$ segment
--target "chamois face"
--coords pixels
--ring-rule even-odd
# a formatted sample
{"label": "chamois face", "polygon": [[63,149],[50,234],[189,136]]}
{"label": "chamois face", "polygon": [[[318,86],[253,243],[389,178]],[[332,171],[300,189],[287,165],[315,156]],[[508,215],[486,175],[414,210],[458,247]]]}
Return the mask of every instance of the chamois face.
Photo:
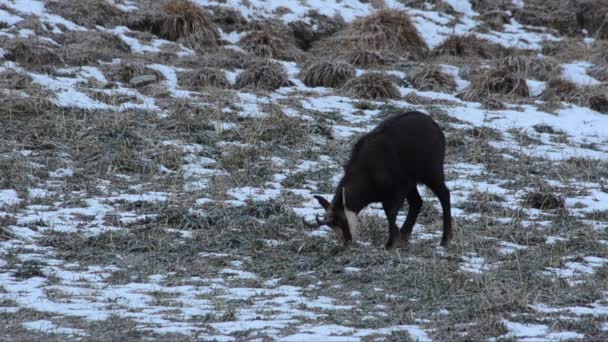
{"label": "chamois face", "polygon": [[326,225],[330,227],[336,234],[339,240],[346,244],[352,241],[352,236],[351,231],[349,226],[349,222],[345,212],[342,208],[339,209],[335,207],[324,198],[320,196],[314,196],[321,205],[325,210],[322,222]]}

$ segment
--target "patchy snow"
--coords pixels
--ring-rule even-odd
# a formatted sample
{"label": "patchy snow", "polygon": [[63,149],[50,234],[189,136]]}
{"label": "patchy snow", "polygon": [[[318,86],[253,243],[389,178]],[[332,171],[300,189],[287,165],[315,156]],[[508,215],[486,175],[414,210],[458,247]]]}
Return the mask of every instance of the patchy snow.
{"label": "patchy snow", "polygon": [[75,329],[56,326],[53,322],[46,320],[38,320],[36,321],[31,321],[22,323],[23,326],[28,329],[31,330],[47,333],[63,334],[84,336],[87,334],[83,330],[79,329]]}
{"label": "patchy snow", "polygon": [[597,85],[601,84],[601,82],[587,74],[587,69],[593,66],[590,62],[582,61],[572,63],[562,64],[562,77],[567,80],[571,81],[581,86],[586,86]]}
{"label": "patchy snow", "polygon": [[21,202],[21,198],[20,198],[15,190],[9,189],[0,189],[0,208],[4,207],[5,206],[10,206],[19,204]]}
{"label": "patchy snow", "polygon": [[508,334],[501,336],[507,339],[512,338],[516,338],[520,341],[527,341],[532,342],[539,341],[559,341],[575,339],[581,339],[585,337],[584,335],[579,333],[566,331],[560,332],[549,332],[549,328],[545,325],[535,324],[523,324],[506,320],[502,320],[503,325],[509,330]]}
{"label": "patchy snow", "polygon": [[460,269],[465,272],[479,274],[483,273],[486,271],[490,270],[490,266],[486,263],[484,258],[480,257],[475,253],[468,253],[468,256],[462,256],[463,263],[461,264]]}

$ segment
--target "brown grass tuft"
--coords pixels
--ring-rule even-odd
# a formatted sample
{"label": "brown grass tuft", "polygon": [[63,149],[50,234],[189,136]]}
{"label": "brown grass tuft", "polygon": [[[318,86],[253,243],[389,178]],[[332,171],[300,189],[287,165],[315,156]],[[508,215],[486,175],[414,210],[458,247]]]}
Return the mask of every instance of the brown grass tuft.
{"label": "brown grass tuft", "polygon": [[397,58],[387,51],[375,51],[360,49],[356,49],[349,52],[342,56],[342,58],[352,65],[364,67],[376,66],[385,65],[389,65],[395,62]]}
{"label": "brown grass tuft", "polygon": [[572,103],[581,106],[585,106],[601,113],[608,113],[608,89],[603,85],[579,87],[573,82],[557,77],[548,81],[545,90],[541,96],[543,100],[550,102],[561,101]]}
{"label": "brown grass tuft", "polygon": [[511,73],[510,71],[503,69],[491,69],[474,76],[468,88],[462,93],[457,96],[466,101],[473,101],[480,102],[485,99],[497,95],[510,98],[517,97],[529,97],[529,91],[525,79],[519,75]]}
{"label": "brown grass tuft", "polygon": [[262,29],[251,31],[241,38],[238,45],[244,50],[258,57],[265,58],[272,58],[292,61],[301,58],[301,52],[283,36],[274,30],[267,27]]}
{"label": "brown grass tuft", "polygon": [[148,75],[155,75],[157,78],[157,80],[164,80],[164,76],[157,70],[146,67],[145,62],[137,60],[131,60],[129,61],[123,61],[117,64],[111,64],[105,71],[105,75],[111,80],[126,83],[128,84],[132,78],[139,76]]}
{"label": "brown grass tuft", "polygon": [[444,55],[460,57],[475,57],[485,59],[497,58],[507,55],[507,49],[498,44],[493,43],[486,39],[480,38],[471,34],[469,35],[455,35],[451,36],[438,46],[433,49],[432,54],[434,56],[440,56]]}
{"label": "brown grass tuft", "polygon": [[519,56],[509,56],[497,61],[495,66],[499,69],[504,69],[522,76],[522,77],[535,79],[543,81],[546,81],[554,75],[561,73],[561,68],[558,61],[553,58],[549,57],[525,56],[517,55]]}
{"label": "brown grass tuft", "polygon": [[440,66],[434,65],[424,65],[413,70],[408,79],[411,84],[417,89],[424,91],[434,91],[450,93],[456,91],[456,82],[452,76],[443,72]]}
{"label": "brown grass tuft", "polygon": [[333,17],[329,17],[320,13],[316,10],[310,10],[307,15],[309,21],[302,21],[302,20],[289,23],[289,27],[293,36],[295,37],[296,43],[300,49],[307,51],[312,47],[313,43],[321,39],[329,36],[343,29],[345,25],[344,19],[338,14]]}
{"label": "brown grass tuft", "polygon": [[32,79],[29,75],[13,70],[9,69],[0,73],[0,86],[9,89],[15,89],[19,90],[28,89]]}
{"label": "brown grass tuft", "polygon": [[50,11],[70,20],[79,25],[89,28],[93,28],[97,25],[106,27],[111,26],[115,26],[124,20],[124,13],[114,6],[109,2],[105,0],[81,0],[77,1],[63,0],[57,1],[47,1],[46,6]]}
{"label": "brown grass tuft", "polygon": [[561,209],[565,208],[565,202],[562,197],[549,192],[543,191],[533,192],[528,194],[524,197],[523,204],[530,207],[537,209],[545,210],[556,209]]}
{"label": "brown grass tuft", "polygon": [[232,70],[237,69],[243,69],[252,63],[253,56],[245,52],[224,48],[220,48],[218,51],[202,55],[195,55],[183,57],[177,60],[177,66],[188,68],[195,68],[208,67]]}
{"label": "brown grass tuft", "polygon": [[523,24],[529,25],[551,27],[563,34],[574,36],[578,36],[582,35],[582,31],[586,30],[590,36],[601,39],[608,38],[608,8],[608,2],[601,0],[557,1],[531,0],[526,0],[523,8],[515,8],[513,12],[515,18]]}
{"label": "brown grass tuft", "polygon": [[179,73],[178,80],[180,86],[191,90],[198,91],[211,87],[227,89],[231,87],[225,74],[222,70],[213,68],[202,68],[194,70]]}
{"label": "brown grass tuft", "polygon": [[348,95],[352,97],[377,100],[382,99],[391,99],[400,97],[400,93],[399,90],[393,81],[393,78],[385,74],[374,72],[370,72],[351,79],[345,83],[342,89]]}
{"label": "brown grass tuft", "polygon": [[7,53],[4,58],[15,62],[26,68],[41,69],[53,66],[59,66],[65,63],[57,51],[57,47],[51,45],[51,44],[36,38],[18,38],[13,40],[8,44]]}
{"label": "brown grass tuft", "polygon": [[119,36],[107,32],[91,31],[71,31],[63,35],[61,42],[65,47],[64,52],[64,58],[67,64],[78,66],[92,64],[96,64],[99,60],[109,62],[116,58],[127,56],[131,51],[130,46],[123,41]]}
{"label": "brown grass tuft", "polygon": [[608,82],[608,65],[597,65],[592,67],[587,70],[588,75],[602,82]]}
{"label": "brown grass tuft", "polygon": [[331,87],[333,88],[342,86],[347,80],[353,78],[356,73],[354,67],[347,63],[343,62],[336,62],[324,60],[325,61],[320,61],[314,62],[306,66],[300,73],[300,77],[307,86],[314,87],[320,86],[323,87]]}
{"label": "brown grass tuft", "polygon": [[424,58],[428,52],[428,47],[413,24],[409,16],[403,11],[382,9],[371,15],[356,20],[347,28],[328,38],[319,42],[315,47],[315,51],[320,53],[341,56],[356,50],[385,51],[389,51],[410,57],[416,59]]}
{"label": "brown grass tuft", "polygon": [[262,60],[253,63],[238,75],[235,86],[235,88],[240,89],[245,87],[264,90],[274,90],[284,86],[290,85],[286,72],[282,65],[279,63],[268,60]]}
{"label": "brown grass tuft", "polygon": [[164,39],[181,42],[194,49],[203,51],[216,49],[219,44],[219,33],[216,26],[210,19],[210,15],[206,10],[189,0],[168,0],[159,5],[154,5],[142,14],[137,16],[128,23],[129,27],[136,30],[149,31]]}
{"label": "brown grass tuft", "polygon": [[231,8],[223,6],[216,6],[209,9],[212,11],[212,18],[213,22],[221,28],[223,32],[243,31],[246,27],[247,21],[241,14],[238,10]]}

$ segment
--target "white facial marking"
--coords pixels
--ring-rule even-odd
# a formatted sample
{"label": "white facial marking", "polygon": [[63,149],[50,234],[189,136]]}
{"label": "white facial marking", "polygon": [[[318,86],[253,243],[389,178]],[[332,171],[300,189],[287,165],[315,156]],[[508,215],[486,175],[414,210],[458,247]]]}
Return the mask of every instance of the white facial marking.
{"label": "white facial marking", "polygon": [[346,191],[345,187],[343,187],[342,192],[343,201],[344,213],[346,217],[350,230],[351,234],[354,240],[358,235],[358,224],[357,215],[355,212],[348,209],[346,203]]}
{"label": "white facial marking", "polygon": [[349,210],[345,205],[344,207],[344,212],[348,222],[349,227],[350,227],[351,234],[354,240],[358,235],[358,225],[357,214],[353,211]]}

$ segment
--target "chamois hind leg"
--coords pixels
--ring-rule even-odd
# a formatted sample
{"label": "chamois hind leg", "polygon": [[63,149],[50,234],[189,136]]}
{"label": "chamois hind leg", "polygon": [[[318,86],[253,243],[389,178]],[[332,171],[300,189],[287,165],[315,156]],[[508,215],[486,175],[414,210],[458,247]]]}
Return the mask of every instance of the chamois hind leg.
{"label": "chamois hind leg", "polygon": [[451,206],[450,201],[450,194],[448,189],[446,186],[444,180],[440,183],[436,184],[428,184],[429,187],[438,198],[441,204],[443,213],[443,233],[441,242],[441,246],[447,246],[452,238]]}
{"label": "chamois hind leg", "polygon": [[403,197],[399,198],[396,198],[382,202],[383,208],[387,218],[389,225],[389,235],[388,240],[385,247],[387,249],[393,248],[395,244],[400,238],[400,233],[398,228],[396,224],[396,218],[399,211],[403,205],[404,199]]}
{"label": "chamois hind leg", "polygon": [[405,245],[408,243],[409,239],[423,203],[423,201],[415,185],[408,193],[406,197],[408,202],[409,207],[408,212],[406,219],[401,228],[400,232],[401,244]]}

